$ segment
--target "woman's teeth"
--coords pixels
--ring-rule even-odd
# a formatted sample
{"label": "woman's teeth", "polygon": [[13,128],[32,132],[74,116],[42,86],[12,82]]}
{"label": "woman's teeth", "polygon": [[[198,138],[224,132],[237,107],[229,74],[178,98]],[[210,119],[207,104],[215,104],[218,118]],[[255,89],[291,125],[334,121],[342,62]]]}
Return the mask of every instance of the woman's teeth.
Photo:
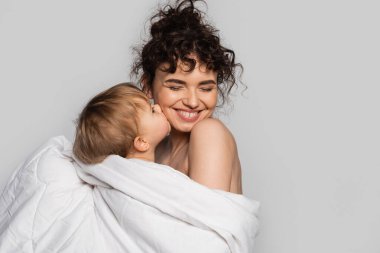
{"label": "woman's teeth", "polygon": [[192,118],[196,117],[198,114],[197,112],[193,112],[181,111],[179,109],[178,113],[182,115],[183,117],[191,119]]}

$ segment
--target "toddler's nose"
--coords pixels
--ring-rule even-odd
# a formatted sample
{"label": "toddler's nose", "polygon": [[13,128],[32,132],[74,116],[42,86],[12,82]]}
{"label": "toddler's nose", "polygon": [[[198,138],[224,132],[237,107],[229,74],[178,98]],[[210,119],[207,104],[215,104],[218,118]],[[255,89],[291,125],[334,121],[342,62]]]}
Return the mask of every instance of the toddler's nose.
{"label": "toddler's nose", "polygon": [[157,104],[154,104],[153,107],[154,111],[160,113],[162,113],[161,107]]}

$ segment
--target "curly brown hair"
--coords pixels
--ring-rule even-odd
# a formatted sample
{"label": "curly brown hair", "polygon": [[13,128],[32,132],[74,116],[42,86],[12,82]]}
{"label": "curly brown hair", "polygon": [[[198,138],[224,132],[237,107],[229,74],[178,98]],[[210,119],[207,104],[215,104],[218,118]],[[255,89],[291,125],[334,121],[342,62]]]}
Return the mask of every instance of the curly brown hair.
{"label": "curly brown hair", "polygon": [[[237,73],[241,74],[243,69],[241,64],[235,62],[235,55],[234,51],[223,46],[221,44],[217,29],[206,22],[202,11],[195,7],[195,2],[201,2],[206,3],[202,0],[184,0],[176,2],[174,6],[168,4],[158,10],[158,12],[149,19],[151,23],[149,40],[144,43],[140,48],[136,47],[134,50],[137,56],[132,67],[132,74],[140,77],[140,84],[144,90],[152,89],[156,69],[163,63],[169,64],[168,67],[161,70],[171,73],[176,72],[178,60],[182,62],[187,66],[186,71],[190,72],[193,71],[196,65],[196,60],[189,55],[195,55],[197,60],[211,70],[217,72],[217,79],[219,94],[222,100],[222,104],[225,102],[232,89],[237,83],[236,77]],[[237,69],[241,69],[238,73]]]}

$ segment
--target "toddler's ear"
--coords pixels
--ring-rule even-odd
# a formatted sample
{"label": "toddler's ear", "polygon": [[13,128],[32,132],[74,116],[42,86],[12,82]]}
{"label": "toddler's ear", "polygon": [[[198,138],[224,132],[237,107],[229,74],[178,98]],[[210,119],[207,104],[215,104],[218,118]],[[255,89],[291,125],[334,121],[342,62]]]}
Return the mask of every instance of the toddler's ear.
{"label": "toddler's ear", "polygon": [[135,150],[139,151],[140,152],[144,152],[148,150],[150,146],[150,145],[147,140],[140,136],[137,136],[134,140],[134,142],[133,142]]}

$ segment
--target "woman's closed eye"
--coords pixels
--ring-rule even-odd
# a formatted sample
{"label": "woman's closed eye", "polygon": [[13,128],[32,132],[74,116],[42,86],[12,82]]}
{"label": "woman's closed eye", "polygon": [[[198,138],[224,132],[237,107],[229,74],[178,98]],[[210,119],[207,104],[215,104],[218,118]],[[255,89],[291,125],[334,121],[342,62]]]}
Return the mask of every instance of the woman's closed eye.
{"label": "woman's closed eye", "polygon": [[174,79],[168,79],[170,80],[166,80],[164,85],[162,85],[170,90],[174,91],[178,91],[182,89],[183,87],[184,89],[185,82],[180,80]]}
{"label": "woman's closed eye", "polygon": [[215,89],[216,89],[216,86],[214,85],[210,86],[210,85],[206,86],[201,86],[199,89],[203,92],[210,92]]}
{"label": "woman's closed eye", "polygon": [[209,88],[203,87],[205,88],[200,88],[201,91],[206,92],[210,92],[215,88],[211,87],[207,87]]}
{"label": "woman's closed eye", "polygon": [[183,87],[179,86],[167,86],[169,89],[173,91],[177,91],[181,89]]}

